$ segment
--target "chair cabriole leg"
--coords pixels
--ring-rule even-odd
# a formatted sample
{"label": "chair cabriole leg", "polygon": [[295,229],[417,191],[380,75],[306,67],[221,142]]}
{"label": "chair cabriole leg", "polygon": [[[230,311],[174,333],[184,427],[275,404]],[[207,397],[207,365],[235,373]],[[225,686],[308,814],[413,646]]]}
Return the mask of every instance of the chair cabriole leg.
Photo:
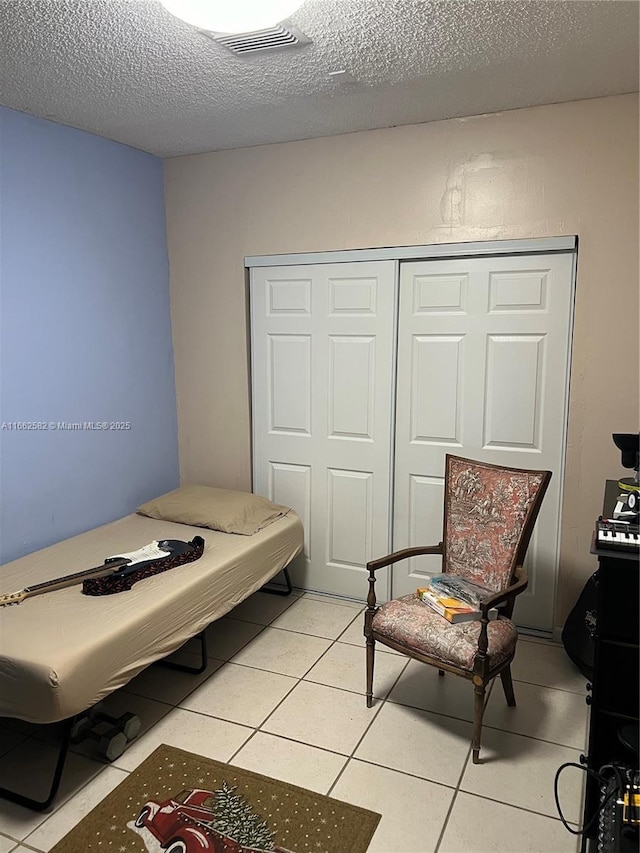
{"label": "chair cabriole leg", "polygon": [[516,707],[516,701],[513,686],[512,678],[510,669],[510,665],[500,673],[503,688],[508,706],[512,707]]}

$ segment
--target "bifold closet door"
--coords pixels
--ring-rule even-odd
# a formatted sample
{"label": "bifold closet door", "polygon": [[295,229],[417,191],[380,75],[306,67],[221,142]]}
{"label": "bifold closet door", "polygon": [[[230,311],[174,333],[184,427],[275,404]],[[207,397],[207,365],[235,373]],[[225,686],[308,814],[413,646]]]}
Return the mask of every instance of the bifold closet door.
{"label": "bifold closet door", "polygon": [[[390,518],[391,468],[397,278],[395,261],[255,268],[251,270],[253,473],[253,491],[295,509],[305,527],[305,556],[291,569],[295,586],[358,598],[367,597],[366,561],[389,552],[391,528]],[[383,598],[387,589],[386,570],[380,573],[380,591]]]}
{"label": "bifold closet door", "polygon": [[[533,536],[526,563],[530,579],[529,590],[519,596],[515,615],[519,625],[551,631],[557,570],[573,285],[573,254],[555,254],[405,262],[401,266],[400,281],[393,549],[440,542],[442,533],[444,455],[448,453],[513,467],[552,470],[553,476]],[[428,575],[440,571],[438,557],[422,557],[396,567],[392,579],[392,596],[416,591]]]}

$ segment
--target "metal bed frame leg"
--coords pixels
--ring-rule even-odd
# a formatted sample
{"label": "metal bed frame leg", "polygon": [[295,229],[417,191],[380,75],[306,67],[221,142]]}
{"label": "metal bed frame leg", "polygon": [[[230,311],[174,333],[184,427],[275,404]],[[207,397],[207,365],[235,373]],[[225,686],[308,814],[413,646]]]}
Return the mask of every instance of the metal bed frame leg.
{"label": "metal bed frame leg", "polygon": [[71,740],[72,729],[75,717],[71,717],[64,721],[63,735],[53,776],[49,793],[44,800],[40,801],[6,788],[0,787],[0,797],[35,811],[43,811],[49,807],[54,799],[58,791],[63,771]]}
{"label": "metal bed frame leg", "polygon": [[260,590],[266,593],[284,596],[287,596],[291,594],[293,589],[287,566],[282,571],[284,575],[287,587],[286,590],[277,589],[272,587],[265,586]]}
{"label": "metal bed frame leg", "polygon": [[192,639],[199,639],[201,650],[201,663],[196,668],[187,664],[182,664],[162,659],[155,662],[157,664],[171,669],[194,674],[199,674],[205,671],[208,665],[208,659],[206,633],[206,628]]}
{"label": "metal bed frame leg", "polygon": [[[201,653],[201,663],[196,667],[162,659],[155,662],[156,665],[160,665],[175,670],[185,672],[192,674],[199,674],[205,671],[208,665],[207,641],[205,629],[193,638],[200,641]],[[286,583],[286,589],[271,588],[267,586],[262,587],[261,591],[266,593],[284,596],[292,594],[293,588],[287,566],[282,570],[284,575]]]}

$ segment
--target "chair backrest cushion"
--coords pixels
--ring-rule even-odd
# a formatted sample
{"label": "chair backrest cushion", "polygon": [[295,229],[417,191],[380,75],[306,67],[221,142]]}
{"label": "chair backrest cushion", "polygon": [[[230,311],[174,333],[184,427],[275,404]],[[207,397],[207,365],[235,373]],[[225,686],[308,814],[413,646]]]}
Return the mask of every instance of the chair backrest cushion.
{"label": "chair backrest cushion", "polygon": [[550,476],[549,472],[505,468],[447,455],[445,484],[444,555],[443,570],[470,578],[498,591],[505,589],[511,582],[517,558],[523,558],[539,506]]}

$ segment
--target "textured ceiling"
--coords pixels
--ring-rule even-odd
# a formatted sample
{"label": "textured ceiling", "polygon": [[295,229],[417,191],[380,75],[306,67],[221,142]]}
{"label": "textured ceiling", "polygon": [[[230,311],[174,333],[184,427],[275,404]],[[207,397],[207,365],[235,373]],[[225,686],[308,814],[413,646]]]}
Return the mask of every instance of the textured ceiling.
{"label": "textured ceiling", "polygon": [[[572,0],[498,0],[307,0],[288,21],[312,40],[304,47],[238,56],[167,13],[156,0],[0,0],[0,103],[110,138],[161,156],[187,154],[486,113],[535,105],[638,91],[638,0]],[[355,82],[334,82],[329,71],[348,71]]]}

